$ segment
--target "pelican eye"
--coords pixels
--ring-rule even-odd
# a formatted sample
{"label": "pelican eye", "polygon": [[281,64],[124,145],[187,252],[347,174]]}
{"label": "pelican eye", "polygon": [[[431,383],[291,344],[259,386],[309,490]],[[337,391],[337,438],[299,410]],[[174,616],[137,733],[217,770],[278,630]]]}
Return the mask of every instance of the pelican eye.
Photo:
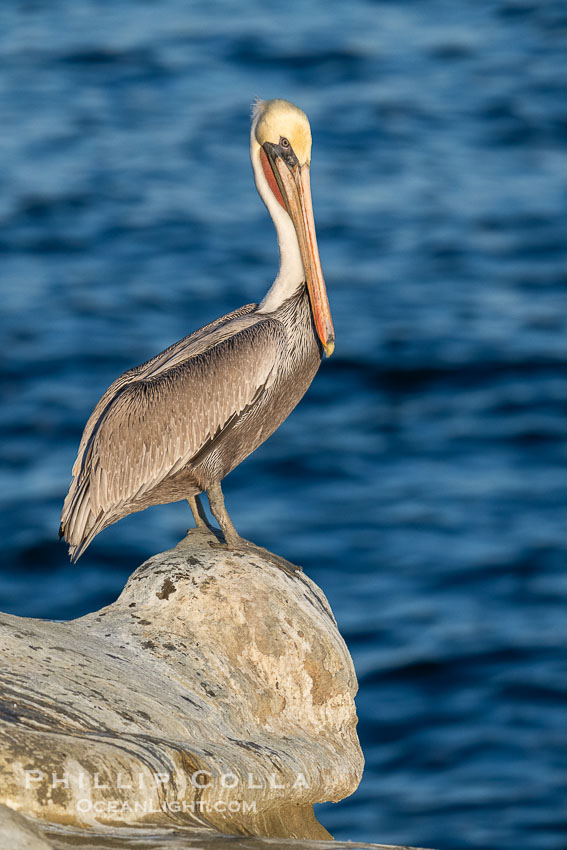
{"label": "pelican eye", "polygon": [[291,146],[289,140],[285,137],[280,137],[279,143],[281,147],[285,150],[290,150]]}

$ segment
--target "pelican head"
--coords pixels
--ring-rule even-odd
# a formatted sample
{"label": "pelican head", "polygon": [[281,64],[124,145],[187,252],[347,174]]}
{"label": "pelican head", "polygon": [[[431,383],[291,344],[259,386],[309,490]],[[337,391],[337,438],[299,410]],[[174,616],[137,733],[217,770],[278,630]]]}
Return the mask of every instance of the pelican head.
{"label": "pelican head", "polygon": [[[306,114],[295,105],[285,100],[277,99],[268,101],[257,100],[254,106],[251,141],[251,155],[258,189],[278,227],[282,208],[291,221],[296,236],[308,290],[316,332],[328,357],[334,351],[334,331],[326,289],[321,267],[316,236],[312,204],[309,174],[312,142],[310,125]],[[263,184],[259,173],[260,169],[268,185]]]}

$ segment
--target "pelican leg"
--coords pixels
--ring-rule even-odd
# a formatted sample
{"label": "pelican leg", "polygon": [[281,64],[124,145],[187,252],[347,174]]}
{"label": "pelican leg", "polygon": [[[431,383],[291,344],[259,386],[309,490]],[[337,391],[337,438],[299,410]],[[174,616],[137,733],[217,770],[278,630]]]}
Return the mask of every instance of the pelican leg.
{"label": "pelican leg", "polygon": [[187,499],[197,528],[206,528],[210,530],[210,526],[207,520],[206,514],[199,495],[191,496]]}
{"label": "pelican leg", "polygon": [[212,514],[215,517],[224,536],[226,545],[230,547],[238,548],[242,541],[231,520],[226,508],[220,482],[216,482],[207,489],[207,493]]}
{"label": "pelican leg", "polygon": [[225,544],[211,543],[211,547],[220,547],[235,550],[260,553],[262,557],[290,575],[295,576],[298,572],[302,572],[302,568],[273,553],[246,540],[239,535],[230,518],[226,509],[220,482],[217,482],[207,489],[207,493],[211,510],[218,522],[225,539]]}

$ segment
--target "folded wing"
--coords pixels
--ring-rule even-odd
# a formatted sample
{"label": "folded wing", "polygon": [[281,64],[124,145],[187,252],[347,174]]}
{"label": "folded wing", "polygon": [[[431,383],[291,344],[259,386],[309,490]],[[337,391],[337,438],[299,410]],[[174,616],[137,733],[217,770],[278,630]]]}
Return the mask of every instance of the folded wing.
{"label": "folded wing", "polygon": [[280,323],[274,319],[241,315],[197,338],[193,335],[160,355],[142,366],[123,375],[105,393],[87,423],[73,472],[73,480],[63,508],[61,532],[69,543],[71,556],[76,559],[100,530],[123,515],[125,505],[131,508],[159,484],[198,458],[248,410],[274,381],[285,349],[285,334]]}

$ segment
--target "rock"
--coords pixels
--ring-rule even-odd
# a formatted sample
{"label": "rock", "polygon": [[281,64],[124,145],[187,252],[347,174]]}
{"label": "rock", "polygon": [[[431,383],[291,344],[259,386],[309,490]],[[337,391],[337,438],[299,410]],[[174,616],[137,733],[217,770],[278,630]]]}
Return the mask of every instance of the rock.
{"label": "rock", "polygon": [[[41,827],[40,831],[49,843],[41,845],[0,845],[5,850],[63,850],[78,848],[85,850],[194,850],[258,850],[358,850],[420,850],[420,848],[396,847],[389,845],[366,844],[317,840],[312,841],[241,836],[227,836],[211,830],[205,831],[179,826],[174,829],[123,828],[119,830],[91,831],[51,825]],[[25,825],[27,819],[17,815]]]}
{"label": "rock", "polygon": [[313,814],[313,803],[340,800],[353,792],[361,779],[363,760],[356,732],[355,696],[357,685],[352,662],[322,591],[302,571],[292,576],[265,559],[261,550],[239,553],[211,547],[209,534],[194,531],[174,549],[153,557],[134,572],[116,603],[71,622],[53,622],[0,615],[3,679],[0,692],[1,802],[57,831],[93,830],[116,837],[120,848],[133,827],[151,828],[153,836],[177,829],[212,838],[218,833],[308,839],[331,838]]}
{"label": "rock", "polygon": [[0,847],[12,850],[52,850],[53,844],[42,837],[39,827],[20,814],[4,805],[0,805]]}

